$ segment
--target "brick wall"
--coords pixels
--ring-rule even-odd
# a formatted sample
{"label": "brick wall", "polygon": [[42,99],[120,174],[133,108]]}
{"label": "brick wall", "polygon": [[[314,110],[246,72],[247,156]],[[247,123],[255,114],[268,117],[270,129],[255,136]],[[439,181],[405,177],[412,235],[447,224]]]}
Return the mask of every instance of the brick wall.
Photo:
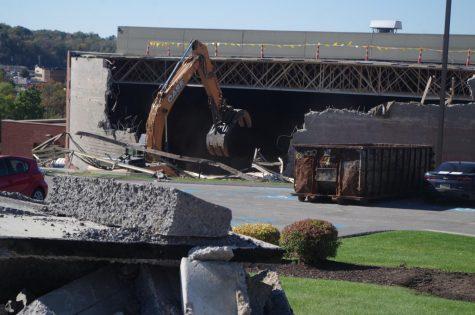
{"label": "brick wall", "polygon": [[[49,136],[53,136],[66,131],[64,122],[42,120],[32,121],[25,121],[3,120],[1,122],[1,155],[16,155],[26,157],[32,157],[31,151],[33,147],[43,142],[49,138]],[[61,139],[60,144],[64,146],[64,141]]]}

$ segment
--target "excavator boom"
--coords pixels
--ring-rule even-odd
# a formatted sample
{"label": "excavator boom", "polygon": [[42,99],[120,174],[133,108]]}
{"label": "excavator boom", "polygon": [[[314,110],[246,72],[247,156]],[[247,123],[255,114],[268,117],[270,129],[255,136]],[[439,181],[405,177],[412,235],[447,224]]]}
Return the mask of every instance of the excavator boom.
{"label": "excavator boom", "polygon": [[[208,96],[213,123],[207,135],[206,142],[208,151],[211,155],[228,157],[234,155],[247,155],[252,148],[239,135],[242,128],[251,128],[252,122],[248,112],[241,109],[236,109],[226,104],[215,73],[213,64],[209,57],[207,46],[194,39],[189,46],[167,80],[163,85],[155,98],[148,116],[146,127],[147,141],[147,147],[152,149],[163,150],[163,141],[167,117],[177,99],[194,74],[197,73]],[[230,150],[234,146],[244,147],[244,150]]]}

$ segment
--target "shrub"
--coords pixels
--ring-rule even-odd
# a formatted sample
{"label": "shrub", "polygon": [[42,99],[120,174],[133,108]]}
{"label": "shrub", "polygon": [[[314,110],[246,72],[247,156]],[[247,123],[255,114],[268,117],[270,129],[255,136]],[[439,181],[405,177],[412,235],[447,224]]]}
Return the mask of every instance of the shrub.
{"label": "shrub", "polygon": [[281,247],[285,249],[288,256],[293,257],[306,264],[315,264],[325,260],[329,257],[335,257],[337,249],[340,244],[338,237],[338,232],[334,225],[327,221],[312,219],[305,219],[307,220],[298,221],[285,227],[282,232],[282,236],[280,240]]}
{"label": "shrub", "polygon": [[279,244],[280,233],[278,229],[271,224],[259,223],[253,224],[244,224],[234,227],[233,228],[233,232],[244,235],[252,237],[262,241],[277,245]]}

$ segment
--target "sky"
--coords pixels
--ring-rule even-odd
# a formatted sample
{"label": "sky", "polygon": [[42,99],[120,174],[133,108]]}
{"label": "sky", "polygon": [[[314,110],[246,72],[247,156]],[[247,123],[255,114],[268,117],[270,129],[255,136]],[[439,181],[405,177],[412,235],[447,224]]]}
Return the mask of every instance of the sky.
{"label": "sky", "polygon": [[[55,29],[70,32],[80,31],[98,33],[102,36],[116,35],[117,26],[143,26],[242,29],[365,32],[370,31],[369,22],[373,19],[394,19],[401,20],[403,25],[402,33],[443,33],[445,8],[445,0],[281,0],[242,0],[226,1],[196,0],[192,1],[184,0],[75,0],[0,0],[0,22],[15,26],[19,25],[32,29]],[[475,0],[452,0],[452,11],[451,34],[475,34],[475,23],[473,17],[475,10]]]}

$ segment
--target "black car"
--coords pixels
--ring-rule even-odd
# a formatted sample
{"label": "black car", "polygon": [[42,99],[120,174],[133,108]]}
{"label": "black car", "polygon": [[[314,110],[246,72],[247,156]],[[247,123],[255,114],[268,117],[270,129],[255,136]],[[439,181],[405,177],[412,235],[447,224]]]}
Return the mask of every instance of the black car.
{"label": "black car", "polygon": [[425,175],[425,196],[431,199],[439,197],[443,197],[466,200],[475,200],[475,162],[459,161],[449,161],[443,163],[433,171],[427,172]]}

